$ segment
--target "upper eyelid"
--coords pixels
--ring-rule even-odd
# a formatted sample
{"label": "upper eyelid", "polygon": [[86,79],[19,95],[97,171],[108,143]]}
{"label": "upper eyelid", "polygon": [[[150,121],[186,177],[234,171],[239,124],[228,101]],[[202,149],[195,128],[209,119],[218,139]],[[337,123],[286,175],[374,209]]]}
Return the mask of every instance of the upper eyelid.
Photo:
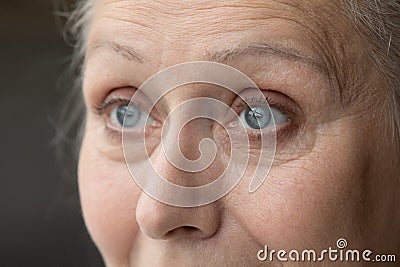
{"label": "upper eyelid", "polygon": [[272,102],[271,100],[266,97],[267,98],[260,99],[256,99],[249,102],[251,105],[252,103],[250,102],[256,103],[254,104],[259,104],[267,106],[270,108],[274,108],[281,112],[282,112],[288,115],[287,113],[288,113],[287,109],[289,109],[284,105],[286,104],[280,103],[277,101]]}
{"label": "upper eyelid", "polygon": [[[130,102],[130,100],[120,97],[116,97],[118,98],[106,98],[106,100],[100,105],[94,106],[94,110],[97,115],[101,115],[105,113],[106,109],[110,106],[116,104],[124,104],[128,105]],[[242,104],[239,106],[248,106],[247,103],[253,103],[268,104],[268,100],[265,99],[260,97],[259,99],[246,97],[244,101],[243,100],[238,104]]]}
{"label": "upper eyelid", "polygon": [[240,101],[234,106],[237,108],[243,109],[244,107],[248,107],[255,104],[267,105],[267,106],[276,108],[280,111],[285,112],[287,108],[286,109],[285,104],[279,102],[279,101],[272,99],[274,98],[268,95],[264,94],[262,95],[264,96],[258,96],[254,95],[243,97],[238,96],[234,101],[234,105],[236,101]]}
{"label": "upper eyelid", "polygon": [[267,97],[263,96],[265,97],[259,96],[258,98],[254,96],[250,97],[247,97],[243,100],[245,100],[245,104],[247,105],[247,103],[252,104],[252,103],[263,104],[269,105],[269,101]]}
{"label": "upper eyelid", "polygon": [[117,96],[108,95],[105,99],[100,105],[96,106],[93,107],[94,113],[100,116],[102,116],[106,113],[110,106],[113,106],[117,104],[122,105],[133,105],[137,107],[139,107],[142,112],[149,113],[152,118],[156,120],[161,121],[161,118],[157,112],[157,108],[153,108],[150,113],[149,107],[147,107],[146,103],[138,102],[133,102],[132,98],[128,98]]}

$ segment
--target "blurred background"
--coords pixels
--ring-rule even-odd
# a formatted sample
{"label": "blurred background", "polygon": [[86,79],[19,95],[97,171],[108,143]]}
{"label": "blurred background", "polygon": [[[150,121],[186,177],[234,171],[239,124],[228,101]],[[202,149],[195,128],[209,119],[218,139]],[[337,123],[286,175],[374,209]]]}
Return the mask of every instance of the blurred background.
{"label": "blurred background", "polygon": [[1,80],[0,103],[0,194],[0,267],[15,266],[104,266],[97,250],[90,238],[84,225],[79,204],[78,192],[74,167],[57,160],[54,145],[56,115],[69,92],[68,83],[72,88],[72,81],[63,81],[64,74],[70,60],[71,48],[64,43],[54,12],[55,7],[52,0],[0,0],[0,74]]}

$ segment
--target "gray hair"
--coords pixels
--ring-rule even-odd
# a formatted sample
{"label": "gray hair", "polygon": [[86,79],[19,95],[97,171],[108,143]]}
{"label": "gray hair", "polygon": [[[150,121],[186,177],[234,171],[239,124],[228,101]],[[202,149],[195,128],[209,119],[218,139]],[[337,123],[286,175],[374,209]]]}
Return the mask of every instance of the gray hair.
{"label": "gray hair", "polygon": [[94,1],[90,0],[77,0],[71,5],[62,0],[56,1],[55,14],[64,40],[73,50],[71,62],[64,78],[67,83],[65,86],[68,90],[65,102],[62,108],[59,112],[56,128],[56,134],[53,142],[56,146],[57,156],[61,162],[66,162],[76,168],[76,162],[78,158],[85,125],[86,113],[82,92],[82,70],[84,59],[86,43],[86,39],[90,25],[92,14]]}
{"label": "gray hair", "polygon": [[[387,99],[384,110],[386,117],[384,121],[387,137],[391,140],[398,151],[400,151],[400,76],[398,72],[400,71],[400,0],[341,0],[344,6],[344,13],[353,23],[355,29],[365,41],[364,48],[379,74],[384,82],[387,92]],[[86,39],[91,20],[94,2],[91,0],[76,0],[75,5],[72,11],[58,13],[62,17],[66,17],[64,36],[68,43],[72,45],[74,51],[72,60],[71,69],[75,77],[75,85],[72,93],[61,115],[59,130],[57,136],[57,142],[62,142],[66,145],[72,146],[75,148],[72,152],[77,159],[84,124],[85,112],[81,92],[81,69],[84,58],[85,46]]]}

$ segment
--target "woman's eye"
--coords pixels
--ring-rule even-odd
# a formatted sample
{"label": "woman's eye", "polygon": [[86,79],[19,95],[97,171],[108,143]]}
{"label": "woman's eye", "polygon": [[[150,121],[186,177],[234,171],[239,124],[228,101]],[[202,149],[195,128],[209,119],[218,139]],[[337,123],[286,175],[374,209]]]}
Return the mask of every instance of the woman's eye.
{"label": "woman's eye", "polygon": [[240,113],[240,118],[241,122],[245,128],[258,129],[262,129],[274,126],[273,124],[275,121],[275,125],[289,121],[286,115],[277,109],[272,107],[270,109],[266,106],[253,106],[247,108]]}
{"label": "woman's eye", "polygon": [[[145,112],[138,107],[131,105],[121,105],[113,108],[110,113],[110,116],[112,123],[120,127],[126,127],[130,128],[147,125],[151,125],[155,120]],[[147,116],[148,120],[146,121]]]}

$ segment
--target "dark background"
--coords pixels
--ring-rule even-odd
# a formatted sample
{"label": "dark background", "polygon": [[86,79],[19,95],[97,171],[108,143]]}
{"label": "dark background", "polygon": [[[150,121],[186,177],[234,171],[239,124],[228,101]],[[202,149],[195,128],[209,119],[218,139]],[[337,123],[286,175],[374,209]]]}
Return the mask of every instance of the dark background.
{"label": "dark background", "polygon": [[69,63],[72,50],[63,40],[54,13],[55,6],[52,0],[0,0],[0,75],[1,79],[0,102],[0,212],[0,266],[103,266],[101,258],[84,225],[79,204],[75,169],[69,165],[57,160],[54,143],[56,115],[69,92],[68,83],[72,88],[72,81],[60,82]]}

